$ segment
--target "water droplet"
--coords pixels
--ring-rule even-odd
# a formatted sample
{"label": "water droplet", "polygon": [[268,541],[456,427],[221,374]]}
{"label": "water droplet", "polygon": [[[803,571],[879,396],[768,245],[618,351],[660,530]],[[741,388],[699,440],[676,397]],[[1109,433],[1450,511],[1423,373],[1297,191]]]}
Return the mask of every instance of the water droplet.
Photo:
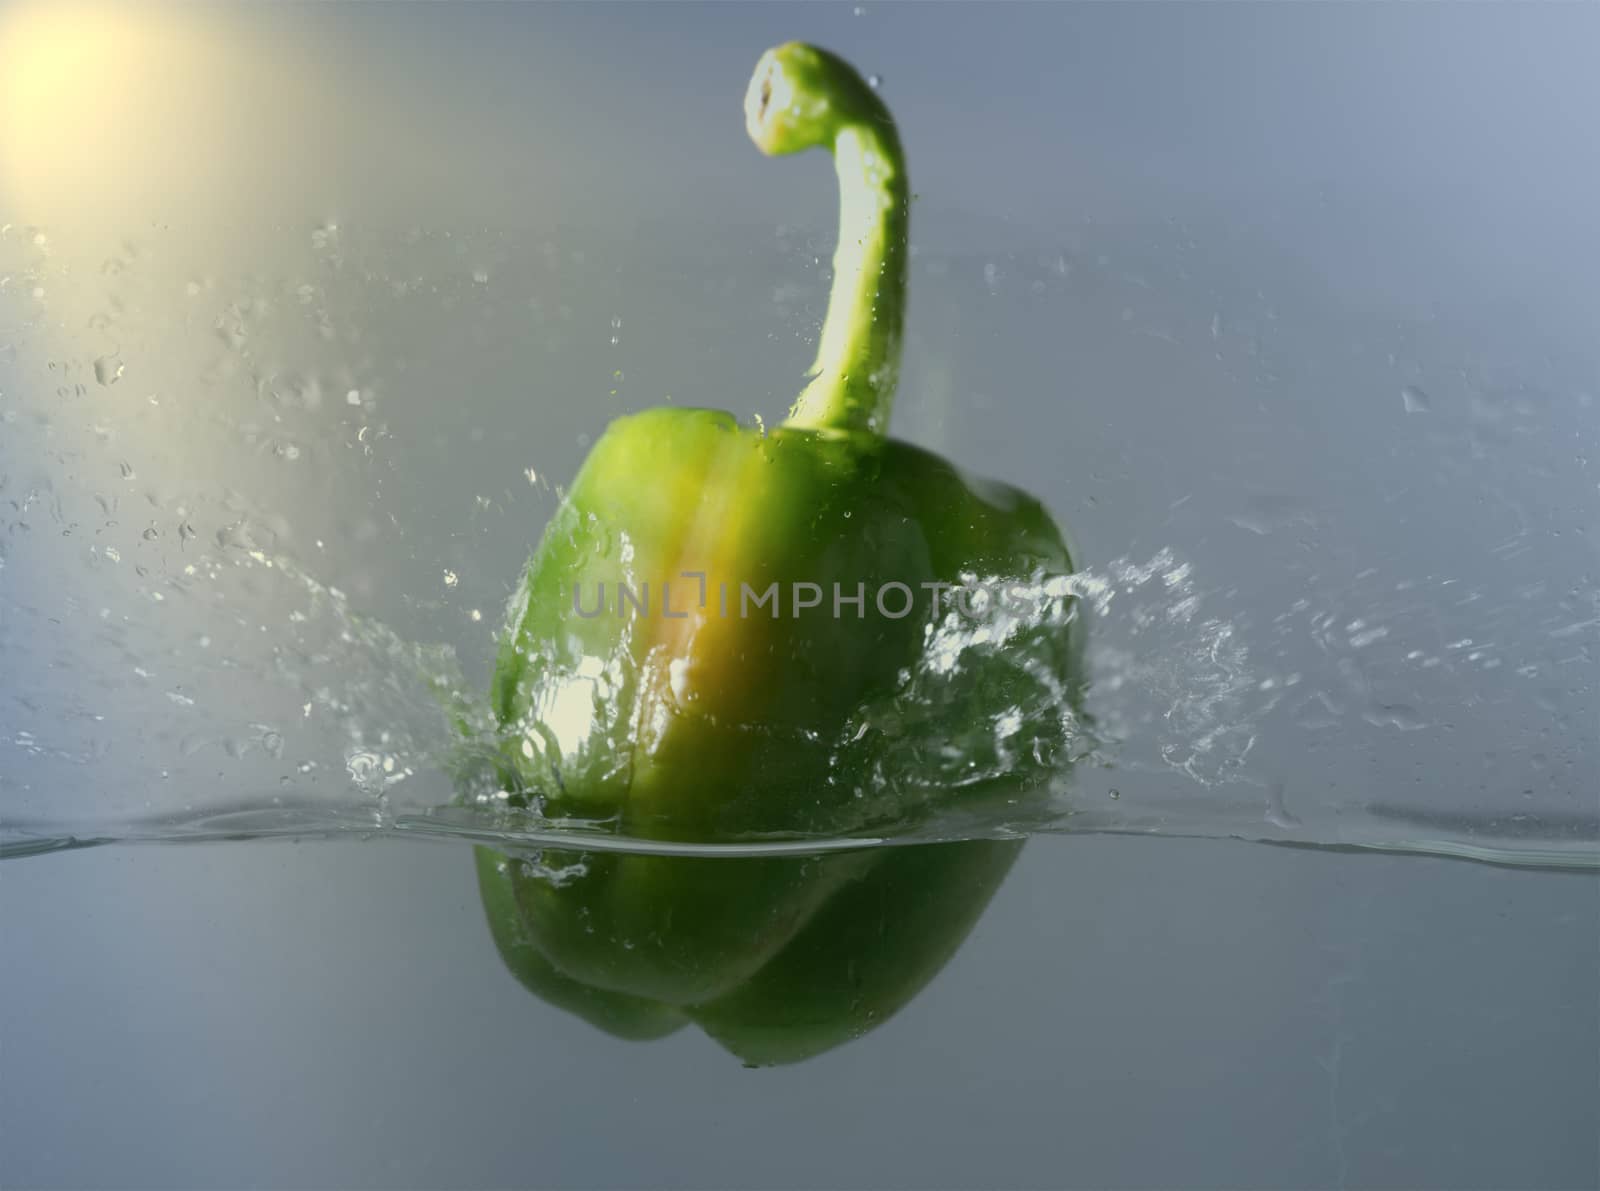
{"label": "water droplet", "polygon": [[1414,413],[1430,412],[1432,407],[1430,398],[1424,390],[1414,385],[1407,385],[1402,389],[1401,394],[1404,411],[1409,414]]}
{"label": "water droplet", "polygon": [[354,748],[346,756],[347,773],[356,786],[368,793],[380,793],[384,786],[383,772],[380,758],[374,753]]}
{"label": "water droplet", "polygon": [[1388,636],[1388,629],[1384,626],[1379,626],[1354,633],[1350,636],[1349,641],[1352,648],[1360,649],[1382,640]]}
{"label": "water droplet", "polygon": [[109,386],[114,384],[122,377],[124,370],[124,364],[117,358],[110,356],[103,356],[96,359],[93,364],[94,375],[98,383],[103,386]]}
{"label": "water droplet", "polygon": [[1311,514],[1295,502],[1293,498],[1280,493],[1263,492],[1250,495],[1246,500],[1246,510],[1241,514],[1228,517],[1228,521],[1238,527],[1260,535],[1264,535],[1296,525],[1309,525],[1314,522]]}
{"label": "water droplet", "polygon": [[1380,727],[1393,727],[1403,732],[1420,730],[1428,725],[1415,709],[1406,705],[1373,703],[1362,717],[1370,724]]}
{"label": "water droplet", "polygon": [[1268,823],[1280,828],[1293,829],[1301,826],[1300,820],[1288,810],[1286,799],[1286,787],[1282,781],[1274,781],[1267,791],[1265,816]]}
{"label": "water droplet", "polygon": [[869,87],[875,90],[881,88],[883,80],[880,74],[873,73],[868,76],[867,80]]}

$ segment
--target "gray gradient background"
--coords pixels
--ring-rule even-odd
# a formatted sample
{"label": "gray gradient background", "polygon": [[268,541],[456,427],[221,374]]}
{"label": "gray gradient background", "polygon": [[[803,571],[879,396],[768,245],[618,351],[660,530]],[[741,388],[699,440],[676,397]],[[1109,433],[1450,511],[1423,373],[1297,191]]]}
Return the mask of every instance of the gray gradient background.
{"label": "gray gradient background", "polygon": [[[481,919],[466,850],[448,845],[324,844],[115,849],[0,865],[0,1184],[8,1186],[1600,1186],[1600,892],[1594,878],[1426,860],[1149,838],[1034,841],[965,948],[920,999],[867,1039],[791,1070],[747,1071],[692,1031],[649,1046],[617,1043],[530,999],[501,968]],[[1243,473],[1296,496],[1337,546],[1380,559],[1459,550],[1504,503],[1567,534],[1520,564],[1593,589],[1595,475],[1571,464],[1594,440],[1594,407],[1559,407],[1503,450],[1486,507],[1423,504],[1383,534],[1378,499],[1428,459],[1392,446],[1398,385],[1361,397],[1327,361],[1385,329],[1444,326],[1429,351],[1464,342],[1560,391],[1597,388],[1600,162],[1592,148],[1600,10],[1590,6],[898,5],[849,6],[311,6],[237,14],[236,37],[296,47],[283,89],[346,97],[313,133],[328,168],[242,182],[237,201],[367,223],[508,229],[536,219],[605,222],[648,255],[728,225],[817,224],[833,200],[827,172],[755,161],[738,125],[737,95],[759,50],[789,37],[821,41],[879,73],[903,122],[933,247],[953,262],[1026,259],[1060,245],[1162,278],[1185,249],[1170,220],[1205,231],[1163,314],[1159,293],[1137,323],[1242,311],[1260,290],[1301,320],[1277,339],[1276,373],[1239,384],[1233,414],[1260,406],[1261,423],[1218,425],[1186,403],[1190,360],[1080,329],[1070,342],[1090,381],[1067,399],[1049,376],[1067,336],[1021,294],[997,316],[979,289],[913,292],[913,341],[967,335],[957,391],[991,395],[978,412],[902,405],[902,432],[1039,490],[1093,558],[1175,543],[1237,578],[1241,605],[1281,610],[1278,539],[1229,531]],[[537,443],[494,430],[521,417],[510,400],[458,398],[526,387],[528,362],[502,328],[482,352],[436,357],[458,379],[433,458],[390,491],[409,535],[391,559],[330,560],[327,580],[364,590],[337,566],[368,566],[367,604],[399,626],[440,629],[398,595],[452,564],[491,601],[507,579],[482,563],[524,551],[539,518],[462,542],[438,508],[472,491],[449,471],[479,413],[490,429],[472,469],[575,468],[574,439],[610,416],[601,403],[542,399]],[[640,403],[704,369],[774,416],[807,352],[799,336],[762,334],[744,290],[764,294],[788,275],[760,256],[722,292],[643,293],[625,315]],[[1423,772],[1479,767],[1436,736],[1300,753],[1291,734],[1280,762],[1311,784],[1338,776],[1379,795]],[[1551,695],[1565,812],[1594,809],[1592,667]],[[573,306],[617,309],[616,279],[578,274]],[[684,325],[696,336],[754,336],[720,357],[683,348]],[[1371,445],[1371,473],[1312,474],[1321,453],[1356,459]],[[1497,743],[1510,783],[1522,770],[1519,722]],[[267,129],[258,157],[292,158],[295,137]],[[1182,520],[1167,511],[1188,490],[1202,493]],[[1517,611],[1491,575],[1487,602]]]}

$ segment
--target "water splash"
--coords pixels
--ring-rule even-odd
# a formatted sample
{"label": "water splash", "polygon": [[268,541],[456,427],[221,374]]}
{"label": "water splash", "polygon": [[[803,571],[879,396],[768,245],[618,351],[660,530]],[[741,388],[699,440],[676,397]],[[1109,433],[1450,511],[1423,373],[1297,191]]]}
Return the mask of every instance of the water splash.
{"label": "water splash", "polygon": [[[701,850],[623,838],[610,822],[551,817],[505,798],[494,765],[504,744],[480,698],[495,618],[472,615],[503,598],[504,565],[549,516],[578,422],[518,442],[508,428],[526,423],[525,381],[592,390],[591,358],[551,377],[568,348],[621,329],[620,297],[583,288],[602,263],[535,247],[536,269],[504,242],[467,245],[421,234],[401,246],[334,225],[299,229],[271,278],[141,251],[114,271],[72,266],[69,245],[20,229],[0,240],[0,328],[0,668],[29,678],[0,692],[0,848],[10,855],[107,840],[397,834],[631,850]],[[1568,795],[1588,790],[1597,591],[1592,575],[1543,537],[1538,504],[1490,503],[1483,560],[1452,544],[1452,569],[1400,555],[1362,570],[1322,505],[1282,481],[1190,523],[1202,501],[1173,503],[1174,529],[1143,541],[1188,542],[1058,576],[1051,600],[1015,622],[931,621],[924,650],[895,691],[824,741],[861,794],[846,825],[830,837],[752,838],[718,846],[739,854],[1051,831],[1204,835],[1308,846],[1398,849],[1556,867],[1595,867],[1600,824]],[[1528,470],[1516,455],[1551,402],[1511,387],[1460,400],[1429,376],[1432,409],[1403,423],[1427,438],[1445,496]],[[1085,253],[983,258],[964,269],[925,254],[929,275],[1056,317],[1052,295],[1116,280]],[[519,403],[503,422],[437,407],[441,384],[494,392],[496,350]],[[434,462],[471,450],[473,499],[456,509],[440,498]],[[457,328],[470,352],[433,376],[410,349],[440,327]],[[1053,678],[1052,652],[1070,628],[1086,628],[1081,690]],[[1210,352],[1250,333],[1247,312],[1230,310],[1224,333],[1207,304],[1190,331]],[[1006,673],[1007,698],[992,698],[967,680],[980,671]],[[1394,493],[1396,516],[1429,513],[1427,493]],[[98,383],[102,360],[126,367],[121,384]],[[473,280],[474,261],[496,261],[493,285]],[[918,729],[934,722],[962,727],[940,739]],[[532,298],[507,298],[538,276]],[[685,377],[704,363],[686,351]]]}
{"label": "water splash", "polygon": [[[1499,824],[1385,803],[1335,834],[1291,812],[1281,782],[1253,795],[1262,780],[1247,765],[1258,735],[1270,733],[1300,682],[1262,677],[1233,622],[1208,613],[1193,567],[1169,549],[1065,576],[1035,577],[1046,597],[1029,610],[976,621],[952,611],[930,620],[923,652],[889,697],[860,709],[831,744],[837,773],[859,783],[854,813],[829,837],[761,835],[706,844],[629,839],[612,820],[546,816],[537,799],[515,798],[504,783],[503,749],[529,747],[526,732],[499,730],[447,647],[417,645],[352,609],[346,594],[314,579],[285,557],[228,545],[185,577],[219,604],[294,596],[281,639],[271,648],[273,685],[298,704],[300,722],[252,723],[248,734],[222,729],[224,702],[172,692],[195,719],[177,751],[189,760],[219,748],[239,770],[269,762],[294,770],[259,793],[157,814],[58,824],[8,815],[0,845],[11,856],[95,843],[356,834],[440,837],[534,848],[562,844],[588,850],[750,855],[1050,832],[1128,832],[1248,838],[1285,844],[1411,851],[1548,867],[1595,867],[1593,822],[1551,824],[1523,816]],[[95,758],[71,747],[75,728],[53,738],[22,729],[0,743],[33,757],[90,766]],[[1164,771],[1180,778],[1182,811],[1141,796],[1136,775]],[[1062,684],[1060,650],[1086,626],[1081,688]],[[186,674],[186,688],[206,692],[204,668]],[[928,727],[963,723],[960,736],[931,736]],[[1085,774],[1122,775],[1102,793]],[[320,758],[306,736],[317,724],[325,744]]]}

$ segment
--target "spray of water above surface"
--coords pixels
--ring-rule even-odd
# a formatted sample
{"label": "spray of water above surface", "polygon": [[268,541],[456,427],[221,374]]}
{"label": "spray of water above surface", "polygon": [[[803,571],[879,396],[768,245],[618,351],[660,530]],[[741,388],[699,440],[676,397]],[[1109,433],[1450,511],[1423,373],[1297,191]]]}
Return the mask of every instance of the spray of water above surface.
{"label": "spray of water above surface", "polygon": [[[277,722],[239,725],[229,715],[230,664],[192,666],[165,696],[184,722],[176,753],[187,763],[207,752],[238,767],[283,772],[273,783],[180,808],[80,824],[8,816],[2,841],[7,856],[102,843],[354,835],[456,838],[536,851],[544,846],[683,854],[753,855],[1063,832],[1122,832],[1252,839],[1287,844],[1413,851],[1543,867],[1594,867],[1587,824],[1561,824],[1552,833],[1372,803],[1332,828],[1312,807],[1289,811],[1283,787],[1249,771],[1251,749],[1295,701],[1300,676],[1267,676],[1254,669],[1237,627],[1206,612],[1190,566],[1166,549],[1141,562],[1122,560],[1057,578],[1054,596],[1023,620],[977,628],[953,610],[929,623],[925,650],[888,699],[860,709],[837,739],[816,741],[858,785],[853,814],[830,836],[764,834],[712,843],[629,838],[610,821],[545,815],[539,798],[514,798],[495,761],[523,741],[521,730],[500,730],[449,646],[411,644],[288,560],[240,545],[212,551],[166,587],[220,627],[251,628],[247,600],[291,609],[275,630],[266,683],[290,712]],[[1082,696],[1061,689],[1045,660],[1070,628],[1090,631]],[[81,769],[97,761],[69,738],[19,730],[5,743],[28,757]],[[998,707],[984,698],[997,669],[1038,676],[1026,697]],[[966,727],[963,737],[928,736],[925,724],[949,724],[953,709]],[[203,648],[240,648],[216,635]],[[855,749],[872,760],[854,765]]]}
{"label": "spray of water above surface", "polygon": [[[46,232],[7,229],[1,326],[0,653],[11,676],[0,725],[0,844],[8,856],[99,842],[331,835],[436,836],[519,846],[747,854],[1054,832],[1130,832],[1413,851],[1550,867],[1596,867],[1600,829],[1582,772],[1593,748],[1583,723],[1596,596],[1581,574],[1538,566],[1543,548],[1525,503],[1503,500],[1522,521],[1487,547],[1507,573],[1407,563],[1390,550],[1361,567],[1318,501],[1264,489],[1214,500],[1198,533],[1200,499],[1166,502],[1165,543],[1044,580],[1053,595],[1021,618],[975,624],[953,612],[930,619],[921,654],[888,695],[858,709],[841,733],[815,742],[849,781],[847,814],[828,835],[755,836],[713,844],[632,840],[610,823],[544,815],[538,797],[509,798],[491,762],[509,744],[482,697],[506,584],[561,495],[553,484],[600,425],[540,416],[535,440],[514,440],[526,408],[439,411],[432,397],[444,376],[482,392],[540,383],[600,391],[605,416],[667,396],[631,390],[630,348],[656,359],[673,390],[703,362],[647,340],[649,323],[608,293],[579,298],[596,260],[542,241],[524,261],[513,243],[407,235],[363,245],[332,224],[315,229],[287,275],[219,280],[146,244],[124,244],[98,271],[68,266]],[[1001,262],[927,261],[930,278],[1062,317],[1127,274],[1055,251]],[[1432,420],[1440,483],[1494,471],[1493,448],[1549,408],[1486,384],[1453,426],[1447,397],[1407,398],[1400,416]],[[959,361],[925,350],[905,383],[925,395],[923,432],[958,386]],[[1082,690],[1066,690],[1045,660],[1069,631],[1083,633]],[[1113,476],[1086,498],[1069,484],[1050,499],[1090,522]],[[1225,322],[1204,310],[1192,342],[1220,359]],[[801,319],[815,293],[771,293],[778,317]],[[1187,338],[1175,316],[1152,311],[1135,319],[1176,343]],[[412,358],[424,332],[457,353],[441,363]],[[451,455],[463,460],[445,490],[430,469]],[[804,239],[782,233],[780,261],[809,251]],[[1262,552],[1254,574],[1241,568],[1241,544]],[[685,253],[682,271],[704,268],[704,253]]]}

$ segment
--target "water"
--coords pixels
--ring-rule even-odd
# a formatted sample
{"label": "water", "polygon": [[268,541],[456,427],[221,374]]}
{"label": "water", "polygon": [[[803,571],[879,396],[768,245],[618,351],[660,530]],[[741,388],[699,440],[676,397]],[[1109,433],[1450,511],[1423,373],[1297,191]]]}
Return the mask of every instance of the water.
{"label": "water", "polygon": [[[1595,792],[1596,224],[1594,8],[1491,6],[796,6],[119,6],[81,21],[62,0],[0,6],[0,289],[0,828],[19,849],[124,836],[202,840],[337,837],[326,846],[96,847],[3,864],[0,1004],[6,1185],[479,1184],[775,1186],[1595,1186],[1596,1037]],[[795,35],[834,46],[890,81],[916,188],[908,357],[896,433],[1038,494],[1073,537],[1092,677],[1070,770],[1003,746],[1061,708],[1048,696],[984,712],[954,755],[1055,773],[1034,802],[851,825],[864,838],[1016,831],[1031,836],[980,922],[921,995],[871,1034],[796,1066],[752,1073],[690,1029],[651,1045],[621,1044],[520,988],[490,939],[464,839],[558,852],[642,847],[596,827],[459,807],[437,679],[482,697],[505,600],[587,448],[617,413],[663,403],[720,406],[775,427],[813,354],[833,239],[831,178],[821,160],[758,161],[739,130],[738,92],[756,52]],[[1383,853],[1369,845],[1433,848],[1534,867]],[[861,840],[783,839],[727,847],[806,852]]]}
{"label": "water", "polygon": [[[6,337],[0,372],[7,439],[3,648],[10,671],[40,676],[12,693],[5,726],[4,847],[8,855],[109,841],[388,833],[632,848],[604,824],[547,819],[451,780],[462,749],[440,707],[444,690],[487,732],[481,698],[507,589],[582,452],[571,414],[588,426],[679,392],[699,338],[673,328],[665,289],[709,274],[730,298],[783,277],[761,318],[804,331],[825,283],[805,238],[782,228],[754,271],[703,240],[654,258],[574,229],[537,237],[343,226],[276,233],[269,274],[204,275],[181,237],[156,234],[86,263],[67,236],[13,225],[2,234]],[[1591,408],[1586,388],[1505,383],[1490,364],[1453,355],[1456,397],[1383,445],[1428,486],[1341,494],[1343,526],[1315,494],[1218,482],[1158,504],[1155,548],[1102,560],[1092,548],[1032,622],[995,635],[948,614],[890,705],[860,710],[835,752],[892,721],[906,746],[883,752],[853,822],[824,837],[723,841],[735,851],[1062,832],[1135,832],[1438,853],[1518,865],[1596,866],[1593,638],[1600,602],[1578,525],[1540,527],[1529,512],[1587,484],[1586,456],[1560,454],[1523,479],[1535,436]],[[1158,330],[1172,351],[1192,342],[1237,386],[1294,343],[1299,325],[1273,312],[1265,349],[1249,313],[1186,305],[1180,277],[1163,279],[1157,300],[1140,261],[1050,244],[992,259],[919,249],[912,282],[935,325],[975,286],[988,303],[973,340],[999,335],[1024,372],[1053,348],[1031,328],[1094,317]],[[1086,718],[1045,685],[1023,706],[971,707],[964,739],[926,741],[913,726],[964,699],[961,677],[996,664],[1021,670],[1079,615],[1088,629]],[[957,352],[913,346],[903,405],[910,432],[978,468],[986,445],[953,396],[970,385],[978,411],[996,401]],[[1073,535],[1140,490],[1143,447],[1128,443],[1071,467],[1023,458],[1006,478],[1043,488]],[[1484,532],[1437,552],[1428,514],[1449,500],[1473,500]],[[1004,777],[1030,780],[1038,795],[953,801],[952,794]],[[639,334],[622,343],[614,293],[593,277],[623,277]],[[1394,333],[1350,331],[1360,378]],[[602,391],[598,406],[563,412],[538,393]],[[1371,516],[1416,527],[1378,546],[1364,537]],[[657,368],[654,384],[623,377],[637,359]],[[441,403],[434,394],[476,390],[483,402]],[[1239,532],[1218,543],[1203,514]],[[483,258],[496,261],[493,286],[477,280]],[[1407,369],[1433,368],[1420,342]]]}

